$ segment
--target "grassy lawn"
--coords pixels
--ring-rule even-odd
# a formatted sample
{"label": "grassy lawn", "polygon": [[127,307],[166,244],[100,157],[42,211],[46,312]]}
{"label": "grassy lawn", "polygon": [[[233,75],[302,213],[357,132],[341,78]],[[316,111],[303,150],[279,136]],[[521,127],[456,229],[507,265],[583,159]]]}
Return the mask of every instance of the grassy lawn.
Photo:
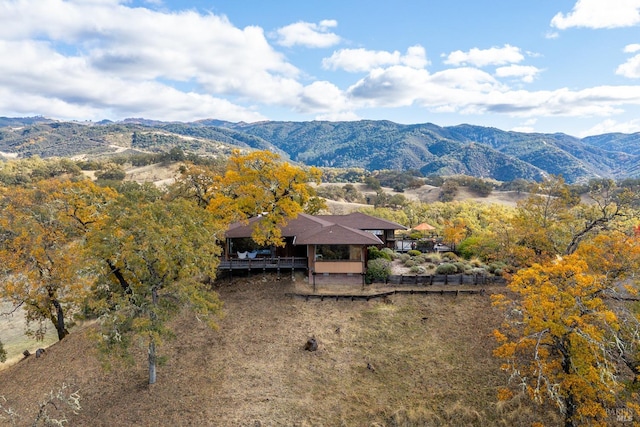
{"label": "grassy lawn", "polygon": [[[53,326],[46,328],[48,329],[44,341],[38,341],[25,335],[25,328],[26,324],[24,316],[24,311],[19,309],[14,313],[10,315],[0,315],[0,339],[3,343],[4,347],[7,352],[7,362],[0,365],[0,371],[9,365],[23,358],[22,354],[25,350],[29,350],[32,354],[38,348],[47,346],[57,341],[57,336]],[[0,303],[0,313],[9,313],[12,309],[11,303]]]}

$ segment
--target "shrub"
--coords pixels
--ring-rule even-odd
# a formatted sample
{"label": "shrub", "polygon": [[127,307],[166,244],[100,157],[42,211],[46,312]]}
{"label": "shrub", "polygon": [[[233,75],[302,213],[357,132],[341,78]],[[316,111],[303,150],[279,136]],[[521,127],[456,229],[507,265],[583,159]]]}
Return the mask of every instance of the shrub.
{"label": "shrub", "polygon": [[452,260],[456,260],[460,258],[454,253],[452,252],[446,252],[440,255],[444,259]]}
{"label": "shrub", "polygon": [[412,258],[411,257],[409,254],[401,254],[399,257],[400,261],[403,263],[404,263]]}
{"label": "shrub", "polygon": [[422,254],[420,251],[412,249],[407,252],[407,254],[413,257],[418,256]]}
{"label": "shrub", "polygon": [[424,264],[426,262],[426,258],[425,256],[421,254],[422,255],[417,256],[414,258],[414,262],[417,264]]}
{"label": "shrub", "polygon": [[410,259],[404,262],[404,266],[408,267],[412,267],[416,265],[416,262],[414,260]]}
{"label": "shrub", "polygon": [[483,267],[484,267],[484,263],[479,259],[478,258],[474,258],[469,261],[469,262],[471,266],[480,268]]}
{"label": "shrub", "polygon": [[426,272],[426,271],[425,267],[416,265],[410,268],[410,272],[416,274],[425,274]]}
{"label": "shrub", "polygon": [[431,254],[426,257],[426,261],[432,263],[437,264],[441,262],[442,260],[442,258],[440,254],[434,253],[435,254]]}
{"label": "shrub", "polygon": [[457,266],[451,263],[444,263],[439,265],[436,269],[436,274],[455,274],[457,271]]}
{"label": "shrub", "polygon": [[391,273],[391,261],[384,258],[377,258],[379,259],[369,260],[368,265],[366,276],[367,282],[370,283],[374,281],[385,281]]}
{"label": "shrub", "polygon": [[373,260],[382,258],[387,260],[390,261],[392,260],[392,256],[382,250],[381,250],[374,246],[370,246],[369,248],[368,246],[368,256],[369,260]]}
{"label": "shrub", "polygon": [[462,262],[454,262],[453,264],[455,265],[458,273],[463,273],[469,269],[469,267],[466,263]]}
{"label": "shrub", "polygon": [[400,255],[392,250],[393,249],[387,248],[386,247],[382,249],[382,252],[388,255],[389,255],[390,259],[397,259],[399,256]]}
{"label": "shrub", "polygon": [[493,262],[495,263],[491,263],[488,267],[488,271],[493,274],[498,275],[502,274],[502,271],[507,267],[506,263],[502,262]]}

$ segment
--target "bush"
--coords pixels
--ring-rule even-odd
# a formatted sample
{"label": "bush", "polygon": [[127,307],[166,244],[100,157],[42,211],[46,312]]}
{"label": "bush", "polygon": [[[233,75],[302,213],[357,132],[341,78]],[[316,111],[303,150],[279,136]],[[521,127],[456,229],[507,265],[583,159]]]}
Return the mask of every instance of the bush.
{"label": "bush", "polygon": [[389,255],[390,258],[388,259],[396,259],[399,257],[398,253],[395,252],[391,249],[386,247],[382,249],[382,252],[388,255]]}
{"label": "bush", "polygon": [[436,269],[436,274],[455,274],[457,271],[457,266],[451,263],[444,263],[439,265]]}
{"label": "bush", "polygon": [[441,257],[444,259],[453,260],[458,260],[459,258],[455,253],[451,252],[446,252],[442,254],[441,253]]}
{"label": "bush", "polygon": [[425,274],[426,272],[426,271],[425,267],[416,265],[410,268],[410,272],[416,274]]}
{"label": "bush", "polygon": [[412,258],[411,257],[409,254],[401,254],[399,257],[400,261],[403,263],[404,263]]}
{"label": "bush", "polygon": [[417,256],[414,258],[414,262],[417,264],[424,264],[426,261],[427,260],[425,256],[421,254],[422,255]]}
{"label": "bush", "polygon": [[407,254],[413,257],[418,256],[422,254],[420,251],[412,249],[407,252]]}
{"label": "bush", "polygon": [[441,258],[440,254],[434,253],[435,254],[430,254],[426,257],[426,261],[430,263],[438,264],[439,263],[442,261],[442,256]]}
{"label": "bush", "polygon": [[468,265],[466,263],[462,262],[456,262],[454,263],[453,263],[456,267],[458,273],[463,273],[469,269]]}
{"label": "bush", "polygon": [[105,166],[102,170],[96,172],[95,177],[100,180],[115,181],[122,181],[126,176],[126,172],[118,165],[114,164],[110,164]]}
{"label": "bush", "polygon": [[488,267],[488,271],[493,274],[497,275],[501,275],[503,270],[507,267],[506,263],[502,262],[493,262],[495,263],[491,263]]}
{"label": "bush", "polygon": [[412,267],[416,265],[416,262],[414,260],[410,259],[404,262],[404,266],[408,267]]}
{"label": "bush", "polygon": [[383,251],[374,246],[370,246],[369,248],[368,246],[368,256],[369,260],[373,260],[382,258],[387,260],[390,261],[392,260],[392,256],[386,252]]}
{"label": "bush", "polygon": [[368,266],[366,275],[366,279],[368,283],[375,281],[386,281],[388,277],[391,273],[391,261],[384,258],[379,258],[377,259],[371,260],[368,262]]}

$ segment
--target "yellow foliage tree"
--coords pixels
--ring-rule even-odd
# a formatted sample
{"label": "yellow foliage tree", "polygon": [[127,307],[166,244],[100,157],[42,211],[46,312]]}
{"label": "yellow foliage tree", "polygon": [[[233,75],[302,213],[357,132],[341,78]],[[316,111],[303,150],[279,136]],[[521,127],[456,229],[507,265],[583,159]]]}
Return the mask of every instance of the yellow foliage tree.
{"label": "yellow foliage tree", "polygon": [[3,269],[0,296],[12,302],[15,307],[22,306],[26,309],[28,325],[36,324],[37,328],[26,331],[38,338],[43,338],[47,323],[51,322],[55,328],[59,339],[63,339],[68,333],[68,323],[79,310],[90,288],[90,277],[83,273],[84,264],[82,260],[82,238],[89,227],[102,219],[103,209],[115,195],[111,190],[100,188],[87,180],[72,181],[61,179],[40,180],[29,188],[18,187],[6,188],[0,194],[2,209],[0,215],[0,263]]}
{"label": "yellow foliage tree", "polygon": [[[515,273],[508,287],[519,298],[509,299],[502,295],[493,296],[494,304],[502,307],[507,315],[505,323],[494,334],[500,346],[493,353],[504,361],[502,368],[510,374],[512,386],[525,390],[534,401],[541,402],[548,400],[555,403],[564,416],[566,426],[589,425],[608,425],[609,409],[619,406],[624,399],[625,377],[633,379],[632,374],[625,375],[621,368],[638,349],[637,325],[634,334],[620,333],[625,328],[618,314],[605,300],[615,282],[603,266],[606,261],[578,252],[543,264],[534,264]],[[630,271],[631,264],[618,263],[615,269]],[[587,252],[594,250],[585,245],[583,250]]]}
{"label": "yellow foliage tree", "polygon": [[468,231],[466,223],[462,218],[458,217],[451,220],[445,220],[443,232],[444,242],[451,244],[454,249],[466,236],[467,238]]}
{"label": "yellow foliage tree", "polygon": [[315,192],[309,183],[313,182],[320,183],[321,172],[318,168],[303,169],[281,160],[278,154],[266,151],[257,151],[244,154],[235,150],[228,161],[224,174],[205,170],[199,167],[188,167],[184,169],[173,191],[177,196],[195,198],[200,206],[205,206],[219,220],[228,224],[235,221],[243,221],[253,217],[262,216],[263,221],[257,221],[252,236],[255,242],[260,245],[283,245],[280,229],[289,219],[294,218],[309,204],[310,209],[317,210],[323,208],[315,197]]}

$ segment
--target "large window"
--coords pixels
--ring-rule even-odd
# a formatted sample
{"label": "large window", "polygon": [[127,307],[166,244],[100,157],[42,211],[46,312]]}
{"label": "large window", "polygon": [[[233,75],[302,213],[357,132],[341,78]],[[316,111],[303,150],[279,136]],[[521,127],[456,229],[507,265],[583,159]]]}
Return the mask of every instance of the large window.
{"label": "large window", "polygon": [[338,260],[352,260],[357,261],[361,260],[361,247],[350,245],[316,245],[316,259],[325,261]]}

